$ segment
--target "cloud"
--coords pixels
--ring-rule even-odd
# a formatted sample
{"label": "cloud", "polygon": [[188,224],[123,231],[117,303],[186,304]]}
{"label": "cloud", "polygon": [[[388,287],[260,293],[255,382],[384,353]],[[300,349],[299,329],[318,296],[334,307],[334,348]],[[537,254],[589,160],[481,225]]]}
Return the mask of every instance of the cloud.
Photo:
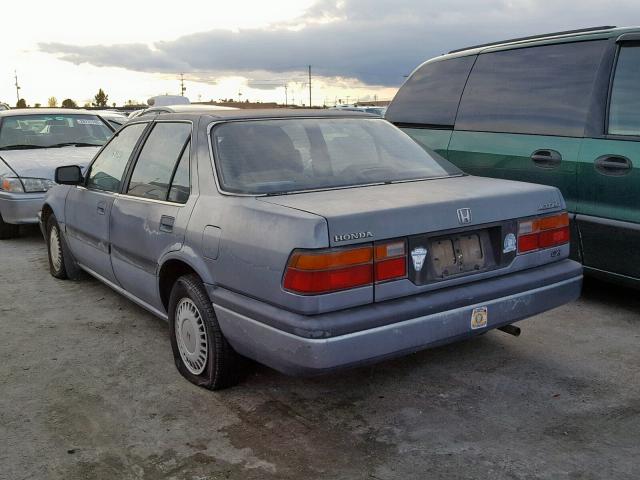
{"label": "cloud", "polygon": [[[640,2],[628,0],[614,0],[606,3],[599,0],[569,0],[562,2],[550,0],[393,0],[318,0],[304,15],[295,21],[274,25],[265,29],[247,29],[236,31],[218,30],[196,33],[168,41],[151,44],[130,44],[78,46],[59,43],[40,43],[40,50],[75,64],[88,63],[97,66],[120,67],[135,71],[164,73],[193,72],[201,76],[230,74],[248,76],[257,71],[280,77],[299,77],[310,63],[315,75],[355,79],[367,85],[396,86],[422,61],[456,48],[513,37],[604,24],[626,24],[628,19],[640,17]],[[262,82],[261,88],[270,88]]]}

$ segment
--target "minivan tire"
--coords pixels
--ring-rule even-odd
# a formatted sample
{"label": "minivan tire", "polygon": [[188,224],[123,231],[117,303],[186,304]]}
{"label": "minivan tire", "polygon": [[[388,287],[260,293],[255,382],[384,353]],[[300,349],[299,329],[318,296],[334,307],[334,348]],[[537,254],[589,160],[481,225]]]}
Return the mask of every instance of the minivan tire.
{"label": "minivan tire", "polygon": [[17,237],[19,233],[19,226],[14,224],[5,223],[0,213],[0,239],[9,239]]}
{"label": "minivan tire", "polygon": [[170,331],[170,340],[177,369],[185,378],[196,385],[212,390],[220,390],[234,385],[238,382],[240,365],[239,356],[227,341],[218,323],[214,310],[207,293],[199,277],[193,274],[180,276],[172,288],[168,307]]}

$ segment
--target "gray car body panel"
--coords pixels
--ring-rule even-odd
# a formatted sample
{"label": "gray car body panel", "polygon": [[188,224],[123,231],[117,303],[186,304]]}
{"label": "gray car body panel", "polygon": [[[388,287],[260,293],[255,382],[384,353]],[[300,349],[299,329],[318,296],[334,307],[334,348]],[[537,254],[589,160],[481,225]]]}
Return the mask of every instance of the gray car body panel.
{"label": "gray car body panel", "polygon": [[[333,235],[362,231],[374,231],[374,237],[358,241],[366,242],[460,227],[455,209],[472,208],[471,228],[493,221],[532,216],[561,210],[565,205],[556,188],[468,176],[266,197],[230,195],[218,188],[209,143],[211,124],[232,119],[361,116],[352,112],[327,112],[237,111],[206,114],[166,114],[147,121],[188,120],[194,122],[191,153],[191,208],[186,215],[177,215],[174,228],[182,232],[180,240],[156,251],[156,259],[149,258],[139,264],[140,275],[130,278],[143,283],[136,295],[117,280],[96,276],[162,318],[168,318],[158,287],[163,266],[178,260],[193,269],[205,283],[224,333],[237,351],[286,372],[320,371],[469,336],[468,314],[475,298],[483,298],[500,316],[491,318],[490,328],[535,314],[575,298],[580,288],[581,268],[567,260],[568,248],[556,248],[552,257],[547,249],[517,257],[508,267],[418,287],[405,279],[321,295],[299,295],[284,290],[281,283],[288,259],[294,248],[317,249],[358,242],[335,242]],[[307,343],[288,343],[292,336],[300,339],[337,338],[357,332],[357,336],[345,343],[331,343],[353,350],[350,355],[336,356],[335,350],[321,347],[325,361],[310,361]],[[56,186],[47,195],[46,203],[56,216],[66,237],[66,197],[71,189],[84,187]],[[460,300],[453,315],[450,309],[436,311],[436,297],[445,293]],[[406,337],[379,349],[369,347],[384,341],[379,328],[392,328],[395,338]],[[119,252],[117,247],[111,257],[135,267],[136,252]],[[342,330],[321,324],[331,316],[344,326]],[[147,238],[140,240],[145,246],[161,233],[152,227]],[[412,326],[407,330],[388,326],[401,320]],[[429,327],[411,341],[422,322],[429,322]],[[114,205],[127,200],[121,193],[114,193]],[[294,320],[292,329],[272,319]],[[137,217],[130,225],[153,226]],[[365,341],[369,346],[358,353],[358,341]],[[507,291],[504,287],[517,282],[518,291]],[[267,334],[270,341],[262,342],[256,335]],[[139,216],[143,215],[145,200],[140,200]],[[126,222],[116,229],[127,232]],[[365,340],[367,331],[372,331],[373,336]],[[276,336],[283,341],[279,348]]]}

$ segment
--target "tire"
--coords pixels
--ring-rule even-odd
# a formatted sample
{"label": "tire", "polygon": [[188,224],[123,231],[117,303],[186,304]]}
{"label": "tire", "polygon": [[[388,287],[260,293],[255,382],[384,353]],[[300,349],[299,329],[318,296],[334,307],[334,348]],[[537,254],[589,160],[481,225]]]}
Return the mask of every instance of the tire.
{"label": "tire", "polygon": [[19,233],[19,226],[14,224],[5,223],[0,214],[0,239],[9,239],[17,237]]}
{"label": "tire", "polygon": [[181,375],[194,384],[212,390],[218,390],[230,387],[239,382],[240,358],[227,341],[220,328],[208,295],[200,279],[195,275],[185,275],[178,279],[172,289],[169,302],[170,339],[176,366]]}
{"label": "tire", "polygon": [[67,279],[68,277],[66,266],[66,257],[59,226],[55,217],[53,214],[48,218],[46,230],[47,234],[46,238],[50,272],[53,277],[60,279]]}

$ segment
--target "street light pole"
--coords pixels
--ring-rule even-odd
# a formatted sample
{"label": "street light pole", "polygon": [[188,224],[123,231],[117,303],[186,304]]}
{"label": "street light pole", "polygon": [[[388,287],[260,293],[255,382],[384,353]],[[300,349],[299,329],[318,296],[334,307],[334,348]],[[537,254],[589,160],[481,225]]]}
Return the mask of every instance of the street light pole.
{"label": "street light pole", "polygon": [[17,72],[18,71],[14,70],[15,84],[16,89],[17,101],[18,103],[20,100],[20,96],[19,92],[20,88],[18,82]]}
{"label": "street light pole", "polygon": [[312,104],[312,92],[311,73],[311,65],[308,65],[308,74],[309,94],[309,108],[311,108]]}

